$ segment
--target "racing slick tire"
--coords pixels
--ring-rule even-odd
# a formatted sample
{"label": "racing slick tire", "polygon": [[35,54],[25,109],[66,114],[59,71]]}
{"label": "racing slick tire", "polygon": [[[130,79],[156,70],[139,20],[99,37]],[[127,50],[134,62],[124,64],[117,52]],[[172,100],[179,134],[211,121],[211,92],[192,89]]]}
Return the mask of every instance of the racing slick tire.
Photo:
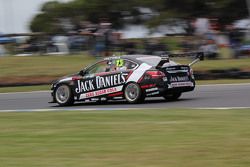
{"label": "racing slick tire", "polygon": [[162,96],[168,101],[175,101],[179,99],[181,97],[182,93],[181,92],[177,92],[175,93],[169,94]]}
{"label": "racing slick tire", "polygon": [[73,105],[74,101],[73,93],[72,92],[71,88],[67,85],[65,84],[61,84],[63,85],[60,85],[56,88],[54,96],[55,97],[55,101],[60,105],[58,106],[68,106]]}
{"label": "racing slick tire", "polygon": [[137,83],[130,83],[128,84],[127,84],[124,90],[124,96],[127,102],[133,104],[135,104],[143,102],[145,98],[145,96],[142,91],[140,87]]}

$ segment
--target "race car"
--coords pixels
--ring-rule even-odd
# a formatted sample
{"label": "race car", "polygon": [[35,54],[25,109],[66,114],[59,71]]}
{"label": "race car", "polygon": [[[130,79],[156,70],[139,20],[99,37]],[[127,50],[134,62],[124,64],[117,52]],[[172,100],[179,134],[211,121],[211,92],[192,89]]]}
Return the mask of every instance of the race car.
{"label": "race car", "polygon": [[[53,102],[57,103],[61,106],[73,105],[75,101],[88,101],[105,102],[109,100],[124,99],[129,103],[133,104],[143,102],[145,98],[150,97],[161,96],[168,100],[176,100],[185,92],[193,91],[195,87],[195,80],[191,66],[204,58],[203,53],[183,53],[185,54],[167,55],[160,56],[152,55],[132,55],[116,56],[105,58],[92,65],[85,68],[76,74],[64,77],[54,82],[51,87]],[[170,57],[183,56],[187,55],[197,57],[193,62],[188,65],[182,65],[170,60]]]}

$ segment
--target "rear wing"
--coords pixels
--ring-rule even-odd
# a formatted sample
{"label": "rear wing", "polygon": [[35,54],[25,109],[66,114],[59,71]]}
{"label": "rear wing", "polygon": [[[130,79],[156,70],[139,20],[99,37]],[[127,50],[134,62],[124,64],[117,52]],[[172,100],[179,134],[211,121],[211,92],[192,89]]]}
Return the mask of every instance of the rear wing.
{"label": "rear wing", "polygon": [[199,58],[200,60],[204,60],[204,52],[186,52],[186,53],[172,54],[167,55],[170,57],[189,57],[193,58],[194,56],[195,59]]}
{"label": "rear wing", "polygon": [[188,53],[172,54],[161,55],[161,60],[156,67],[157,69],[162,67],[164,64],[169,62],[170,58],[183,57],[188,57],[195,58],[192,62],[188,64],[188,66],[192,66],[198,62],[201,61],[205,60],[204,59],[204,52],[186,52]]}

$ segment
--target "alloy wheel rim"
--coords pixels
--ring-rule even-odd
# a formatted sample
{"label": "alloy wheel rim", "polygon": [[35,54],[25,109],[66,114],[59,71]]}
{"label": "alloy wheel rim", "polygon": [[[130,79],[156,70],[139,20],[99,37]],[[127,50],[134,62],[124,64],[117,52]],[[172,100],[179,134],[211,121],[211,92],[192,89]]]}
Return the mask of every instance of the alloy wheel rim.
{"label": "alloy wheel rim", "polygon": [[57,89],[56,94],[56,98],[59,103],[63,103],[67,102],[67,101],[69,97],[70,92],[69,94],[69,88],[68,87],[63,85],[64,86],[61,86]]}
{"label": "alloy wheel rim", "polygon": [[139,90],[137,85],[133,84],[129,84],[126,89],[126,92],[125,93],[127,98],[131,101],[135,101],[137,98],[139,94]]}

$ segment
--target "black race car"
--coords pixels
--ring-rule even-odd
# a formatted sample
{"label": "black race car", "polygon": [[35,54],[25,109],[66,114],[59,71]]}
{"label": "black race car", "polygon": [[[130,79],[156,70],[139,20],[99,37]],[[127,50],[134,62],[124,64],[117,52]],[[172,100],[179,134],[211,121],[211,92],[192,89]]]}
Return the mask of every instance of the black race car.
{"label": "black race car", "polygon": [[[143,101],[146,97],[161,96],[168,100],[175,100],[179,98],[183,92],[193,91],[195,87],[195,82],[193,72],[190,66],[203,59],[203,53],[189,53],[187,54],[169,55],[163,56],[141,55],[126,55],[122,56],[105,58],[102,60],[80,71],[79,73],[62,78],[53,83],[51,87],[53,102],[57,102],[60,106],[72,105],[76,101],[106,101],[114,99],[125,99],[129,103],[138,103]],[[196,59],[190,65],[181,65],[169,60],[169,57],[176,56],[186,56],[184,55],[196,56]]]}

